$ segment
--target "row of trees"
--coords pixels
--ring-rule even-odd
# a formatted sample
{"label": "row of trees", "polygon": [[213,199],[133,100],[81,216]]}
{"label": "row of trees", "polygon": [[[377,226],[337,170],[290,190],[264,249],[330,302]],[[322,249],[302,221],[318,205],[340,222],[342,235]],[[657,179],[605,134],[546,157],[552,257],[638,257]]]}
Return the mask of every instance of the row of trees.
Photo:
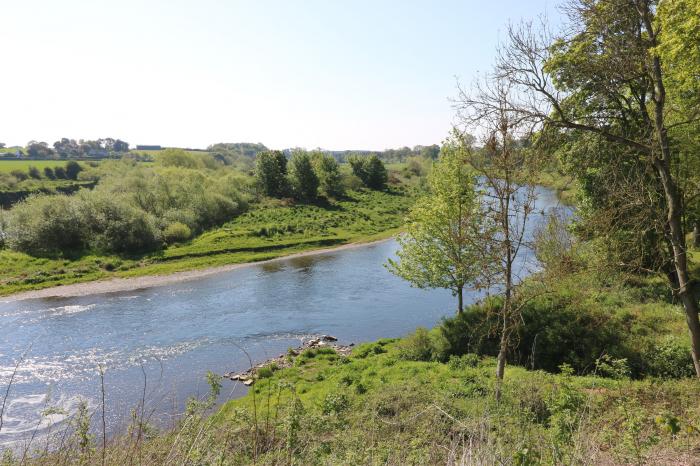
{"label": "row of trees", "polygon": [[52,146],[45,142],[35,141],[30,141],[26,146],[24,150],[28,157],[40,159],[61,158],[69,158],[92,157],[99,156],[103,157],[112,154],[121,154],[129,152],[129,144],[119,139],[108,138],[93,140],[79,140],[63,138],[61,140],[54,142]]}
{"label": "row of trees", "polygon": [[[416,205],[401,244],[400,260],[388,263],[391,270],[420,287],[446,287],[461,297],[463,287],[496,289],[503,299],[498,313],[500,346],[496,374],[499,384],[503,378],[508,346],[520,320],[520,311],[530,298],[521,291],[514,266],[525,243],[525,224],[534,207],[534,194],[528,186],[533,169],[551,165],[554,156],[581,184],[580,215],[576,224],[579,237],[596,245],[602,263],[621,272],[664,274],[670,290],[685,310],[695,371],[700,378],[700,322],[698,314],[698,285],[690,278],[686,237],[700,217],[700,158],[697,154],[700,131],[700,55],[696,44],[700,43],[700,4],[689,0],[658,2],[647,0],[575,0],[567,6],[570,23],[562,34],[550,34],[546,24],[527,23],[508,28],[508,40],[499,51],[494,71],[469,89],[461,89],[457,104],[461,124],[430,176],[431,195]],[[474,148],[465,133],[481,134],[481,148]]]}
{"label": "row of trees", "polygon": [[[336,198],[343,195],[345,189],[339,164],[332,155],[318,151],[312,152],[296,149],[288,160],[284,153],[280,151],[264,151],[258,154],[256,158],[255,177],[260,189],[266,196],[279,198],[289,196],[304,200],[314,200],[321,194],[327,197]],[[350,162],[354,175],[358,177],[365,186],[371,189],[384,189],[387,181],[387,172],[382,162],[375,156],[351,158]]]}

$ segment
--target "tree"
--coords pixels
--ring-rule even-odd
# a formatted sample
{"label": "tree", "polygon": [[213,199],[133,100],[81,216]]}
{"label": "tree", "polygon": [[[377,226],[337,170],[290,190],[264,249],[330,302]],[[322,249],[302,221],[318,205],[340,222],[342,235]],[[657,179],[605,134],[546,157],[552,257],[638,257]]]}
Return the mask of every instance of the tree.
{"label": "tree", "polygon": [[319,179],[314,170],[312,163],[311,156],[305,151],[297,150],[292,155],[290,160],[291,166],[290,172],[291,184],[295,197],[306,200],[312,200],[316,198],[318,194],[319,183]]}
{"label": "tree", "polygon": [[128,152],[129,150],[129,143],[126,142],[119,139],[118,139],[114,142],[113,146],[113,150],[116,152]]}
{"label": "tree", "polygon": [[311,157],[315,172],[319,180],[319,187],[326,197],[332,197],[336,198],[344,195],[344,189],[342,183],[342,177],[338,163],[335,158],[331,155],[320,152],[314,152]]}
{"label": "tree", "polygon": [[0,143],[0,149],[2,149],[6,147],[6,144],[1,142]]}
{"label": "tree", "polygon": [[50,158],[55,153],[52,149],[48,147],[48,144],[44,142],[31,141],[27,144],[26,151],[29,157],[34,158]]}
{"label": "tree", "polygon": [[463,124],[474,133],[484,135],[482,152],[468,157],[467,161],[480,178],[487,192],[486,198],[487,216],[494,226],[489,235],[483,237],[483,244],[493,253],[482,267],[483,273],[481,279],[488,288],[499,290],[502,295],[502,304],[498,315],[500,327],[497,331],[499,338],[499,348],[496,371],[496,399],[500,398],[500,391],[511,341],[521,322],[521,311],[528,298],[520,293],[516,263],[521,252],[526,246],[526,228],[529,216],[533,212],[536,198],[533,178],[530,171],[531,161],[527,158],[522,142],[530,137],[526,120],[520,119],[508,110],[508,105],[512,98],[512,87],[507,80],[487,76],[483,83],[477,85],[473,96],[462,91],[462,100],[459,104],[460,116]]}
{"label": "tree", "polygon": [[409,213],[405,231],[397,239],[401,249],[397,252],[398,260],[389,259],[387,266],[391,272],[420,288],[448,288],[458,299],[457,309],[460,314],[463,310],[463,290],[475,281],[481,272],[481,264],[488,250],[481,242],[484,234],[490,228],[481,208],[481,198],[475,189],[476,177],[466,163],[469,149],[454,140],[443,146],[441,157],[434,167],[428,179],[430,193],[418,200]]}
{"label": "tree", "polygon": [[81,165],[77,162],[72,160],[66,163],[65,170],[65,174],[67,179],[73,180],[77,180],[78,175],[83,169]]}
{"label": "tree", "polygon": [[516,87],[516,98],[509,102],[508,111],[538,123],[543,129],[558,130],[562,137],[576,137],[585,132],[624,149],[623,153],[635,155],[635,161],[651,173],[659,187],[661,207],[656,218],[663,226],[663,245],[668,250],[671,273],[667,274],[670,288],[683,305],[690,334],[692,353],[696,373],[700,378],[700,322],[694,284],[690,279],[685,234],[686,204],[677,173],[682,154],[672,137],[675,132],[689,128],[697,121],[697,111],[685,118],[676,118],[672,103],[681,100],[668,78],[677,67],[677,63],[662,61],[664,39],[656,13],[658,2],[651,0],[576,0],[568,7],[571,23],[568,35],[554,38],[530,24],[509,28],[507,46],[502,49],[498,61],[498,74]]}
{"label": "tree", "polygon": [[284,154],[279,151],[264,151],[257,154],[256,159],[255,176],[257,182],[265,195],[272,197],[281,197],[287,194],[287,160]]}
{"label": "tree", "polygon": [[348,159],[354,174],[362,181],[365,186],[371,189],[380,190],[385,188],[388,178],[388,173],[383,163],[375,154],[368,156],[363,156],[351,155]]}

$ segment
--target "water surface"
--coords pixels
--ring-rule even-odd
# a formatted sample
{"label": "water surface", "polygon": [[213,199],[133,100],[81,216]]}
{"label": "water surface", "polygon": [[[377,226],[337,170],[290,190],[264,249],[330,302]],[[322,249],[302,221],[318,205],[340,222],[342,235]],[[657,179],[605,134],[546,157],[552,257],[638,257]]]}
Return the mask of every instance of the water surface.
{"label": "water surface", "polygon": [[[40,416],[47,407],[58,406],[72,413],[80,400],[86,400],[93,409],[99,407],[100,391],[99,367],[104,367],[108,424],[112,430],[123,428],[146,386],[147,409],[154,422],[163,424],[180,413],[187,397],[206,394],[205,372],[222,373],[246,369],[249,363],[243,349],[257,362],[284,352],[289,346],[298,346],[303,338],[318,334],[332,334],[346,344],[404,335],[419,326],[432,327],[444,316],[453,314],[457,301],[446,290],[418,290],[388,272],[383,265],[398,247],[394,240],[356,248],[259,264],[193,280],[155,288],[69,298],[40,299],[0,303],[0,390],[4,393],[16,362],[24,355],[13,383],[0,436],[0,444],[25,439],[34,431],[45,432],[60,425],[66,415]],[[539,190],[538,210],[552,209],[558,203],[550,191]],[[221,399],[242,394],[244,388],[226,380]],[[520,271],[526,275],[533,261],[522,262]],[[531,218],[533,226],[543,219],[539,213]],[[479,297],[473,293],[467,295],[467,304]]]}

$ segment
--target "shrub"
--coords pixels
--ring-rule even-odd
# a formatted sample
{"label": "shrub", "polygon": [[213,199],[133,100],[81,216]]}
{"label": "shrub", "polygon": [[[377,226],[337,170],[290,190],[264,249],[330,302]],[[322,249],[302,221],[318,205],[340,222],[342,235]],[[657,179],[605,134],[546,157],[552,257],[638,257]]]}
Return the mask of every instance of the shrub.
{"label": "shrub", "polygon": [[477,355],[472,353],[468,353],[460,356],[453,355],[449,357],[448,363],[451,369],[463,369],[467,368],[476,367],[479,365],[481,358]]}
{"label": "shrub", "polygon": [[18,181],[23,181],[28,179],[29,175],[23,171],[15,169],[10,172],[11,175],[15,177]]}
{"label": "shrub", "polygon": [[399,346],[399,356],[401,359],[417,361],[429,361],[433,359],[436,351],[429,332],[426,328],[420,327],[416,329],[416,331],[400,341]]}
{"label": "shrub", "polygon": [[41,179],[41,174],[38,168],[34,167],[35,166],[30,166],[28,169],[28,174],[30,178],[37,179]]}
{"label": "shrub", "polygon": [[45,167],[43,171],[44,171],[44,175],[47,179],[51,180],[55,180],[56,178],[56,176],[53,169],[50,167]]}
{"label": "shrub", "polygon": [[321,407],[323,414],[327,415],[336,414],[336,415],[341,413],[348,409],[350,403],[348,397],[343,393],[328,393],[322,403],[322,407]]}
{"label": "shrub", "polygon": [[67,179],[74,180],[78,180],[78,175],[83,169],[79,163],[75,161],[70,161],[66,163],[65,170],[65,174]]}
{"label": "shrub", "polygon": [[162,166],[167,167],[177,167],[191,169],[195,169],[204,165],[195,156],[181,149],[168,148],[161,152],[157,157],[157,163]]}
{"label": "shrub", "polygon": [[175,222],[167,225],[163,232],[163,236],[164,240],[168,243],[172,243],[183,242],[187,240],[191,237],[191,231],[189,227],[185,224],[179,222]]}
{"label": "shrub", "polygon": [[82,222],[90,233],[90,244],[94,249],[107,252],[130,253],[150,251],[160,247],[160,234],[155,217],[133,206],[122,196],[116,197],[106,195],[98,191],[82,192],[78,197],[82,200],[83,209],[82,214]]}
{"label": "shrub", "polygon": [[[568,363],[578,372],[591,372],[595,367],[595,363],[601,354],[607,354],[616,359],[629,357],[629,352],[625,345],[626,331],[620,318],[602,309],[570,302],[562,295],[532,301],[522,309],[522,324],[513,339],[519,344],[509,352],[509,361],[516,364],[526,365],[531,368],[556,372],[561,364]],[[468,307],[464,312],[451,318],[444,319],[440,326],[440,338],[436,340],[436,359],[446,361],[452,355],[462,355],[468,353],[493,356],[498,354],[498,339],[495,331],[498,327],[497,315],[494,311],[500,306],[500,299],[491,299],[482,303]]]}
{"label": "shrub", "polygon": [[695,373],[689,347],[673,338],[669,338],[659,343],[654,344],[645,352],[644,358],[648,375],[664,378],[681,378],[692,377]]}
{"label": "shrub", "polygon": [[87,233],[84,227],[77,198],[73,198],[63,195],[39,195],[32,196],[16,205],[7,215],[7,243],[13,249],[24,252],[39,254],[61,251],[65,252],[81,249],[86,245]]}

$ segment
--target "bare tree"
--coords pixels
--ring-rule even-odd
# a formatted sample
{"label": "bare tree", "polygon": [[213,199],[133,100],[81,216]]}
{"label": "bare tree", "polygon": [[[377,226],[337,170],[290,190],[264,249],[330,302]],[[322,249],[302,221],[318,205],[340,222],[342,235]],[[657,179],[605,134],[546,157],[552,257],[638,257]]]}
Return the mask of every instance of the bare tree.
{"label": "bare tree", "polygon": [[475,86],[473,93],[461,91],[457,105],[461,121],[467,130],[480,135],[483,141],[483,148],[479,151],[473,151],[467,161],[479,175],[484,186],[487,214],[495,228],[488,231],[488,236],[483,238],[483,242],[491,252],[489,262],[483,264],[482,282],[502,293],[503,301],[500,309],[498,334],[500,341],[496,372],[497,384],[496,397],[500,399],[500,389],[513,336],[521,320],[521,309],[528,299],[519,293],[520,269],[525,267],[521,254],[527,246],[526,228],[529,216],[533,212],[536,198],[535,185],[531,176],[531,161],[527,156],[528,152],[524,146],[530,138],[531,127],[529,118],[509,111],[512,88],[509,81],[490,76]]}

